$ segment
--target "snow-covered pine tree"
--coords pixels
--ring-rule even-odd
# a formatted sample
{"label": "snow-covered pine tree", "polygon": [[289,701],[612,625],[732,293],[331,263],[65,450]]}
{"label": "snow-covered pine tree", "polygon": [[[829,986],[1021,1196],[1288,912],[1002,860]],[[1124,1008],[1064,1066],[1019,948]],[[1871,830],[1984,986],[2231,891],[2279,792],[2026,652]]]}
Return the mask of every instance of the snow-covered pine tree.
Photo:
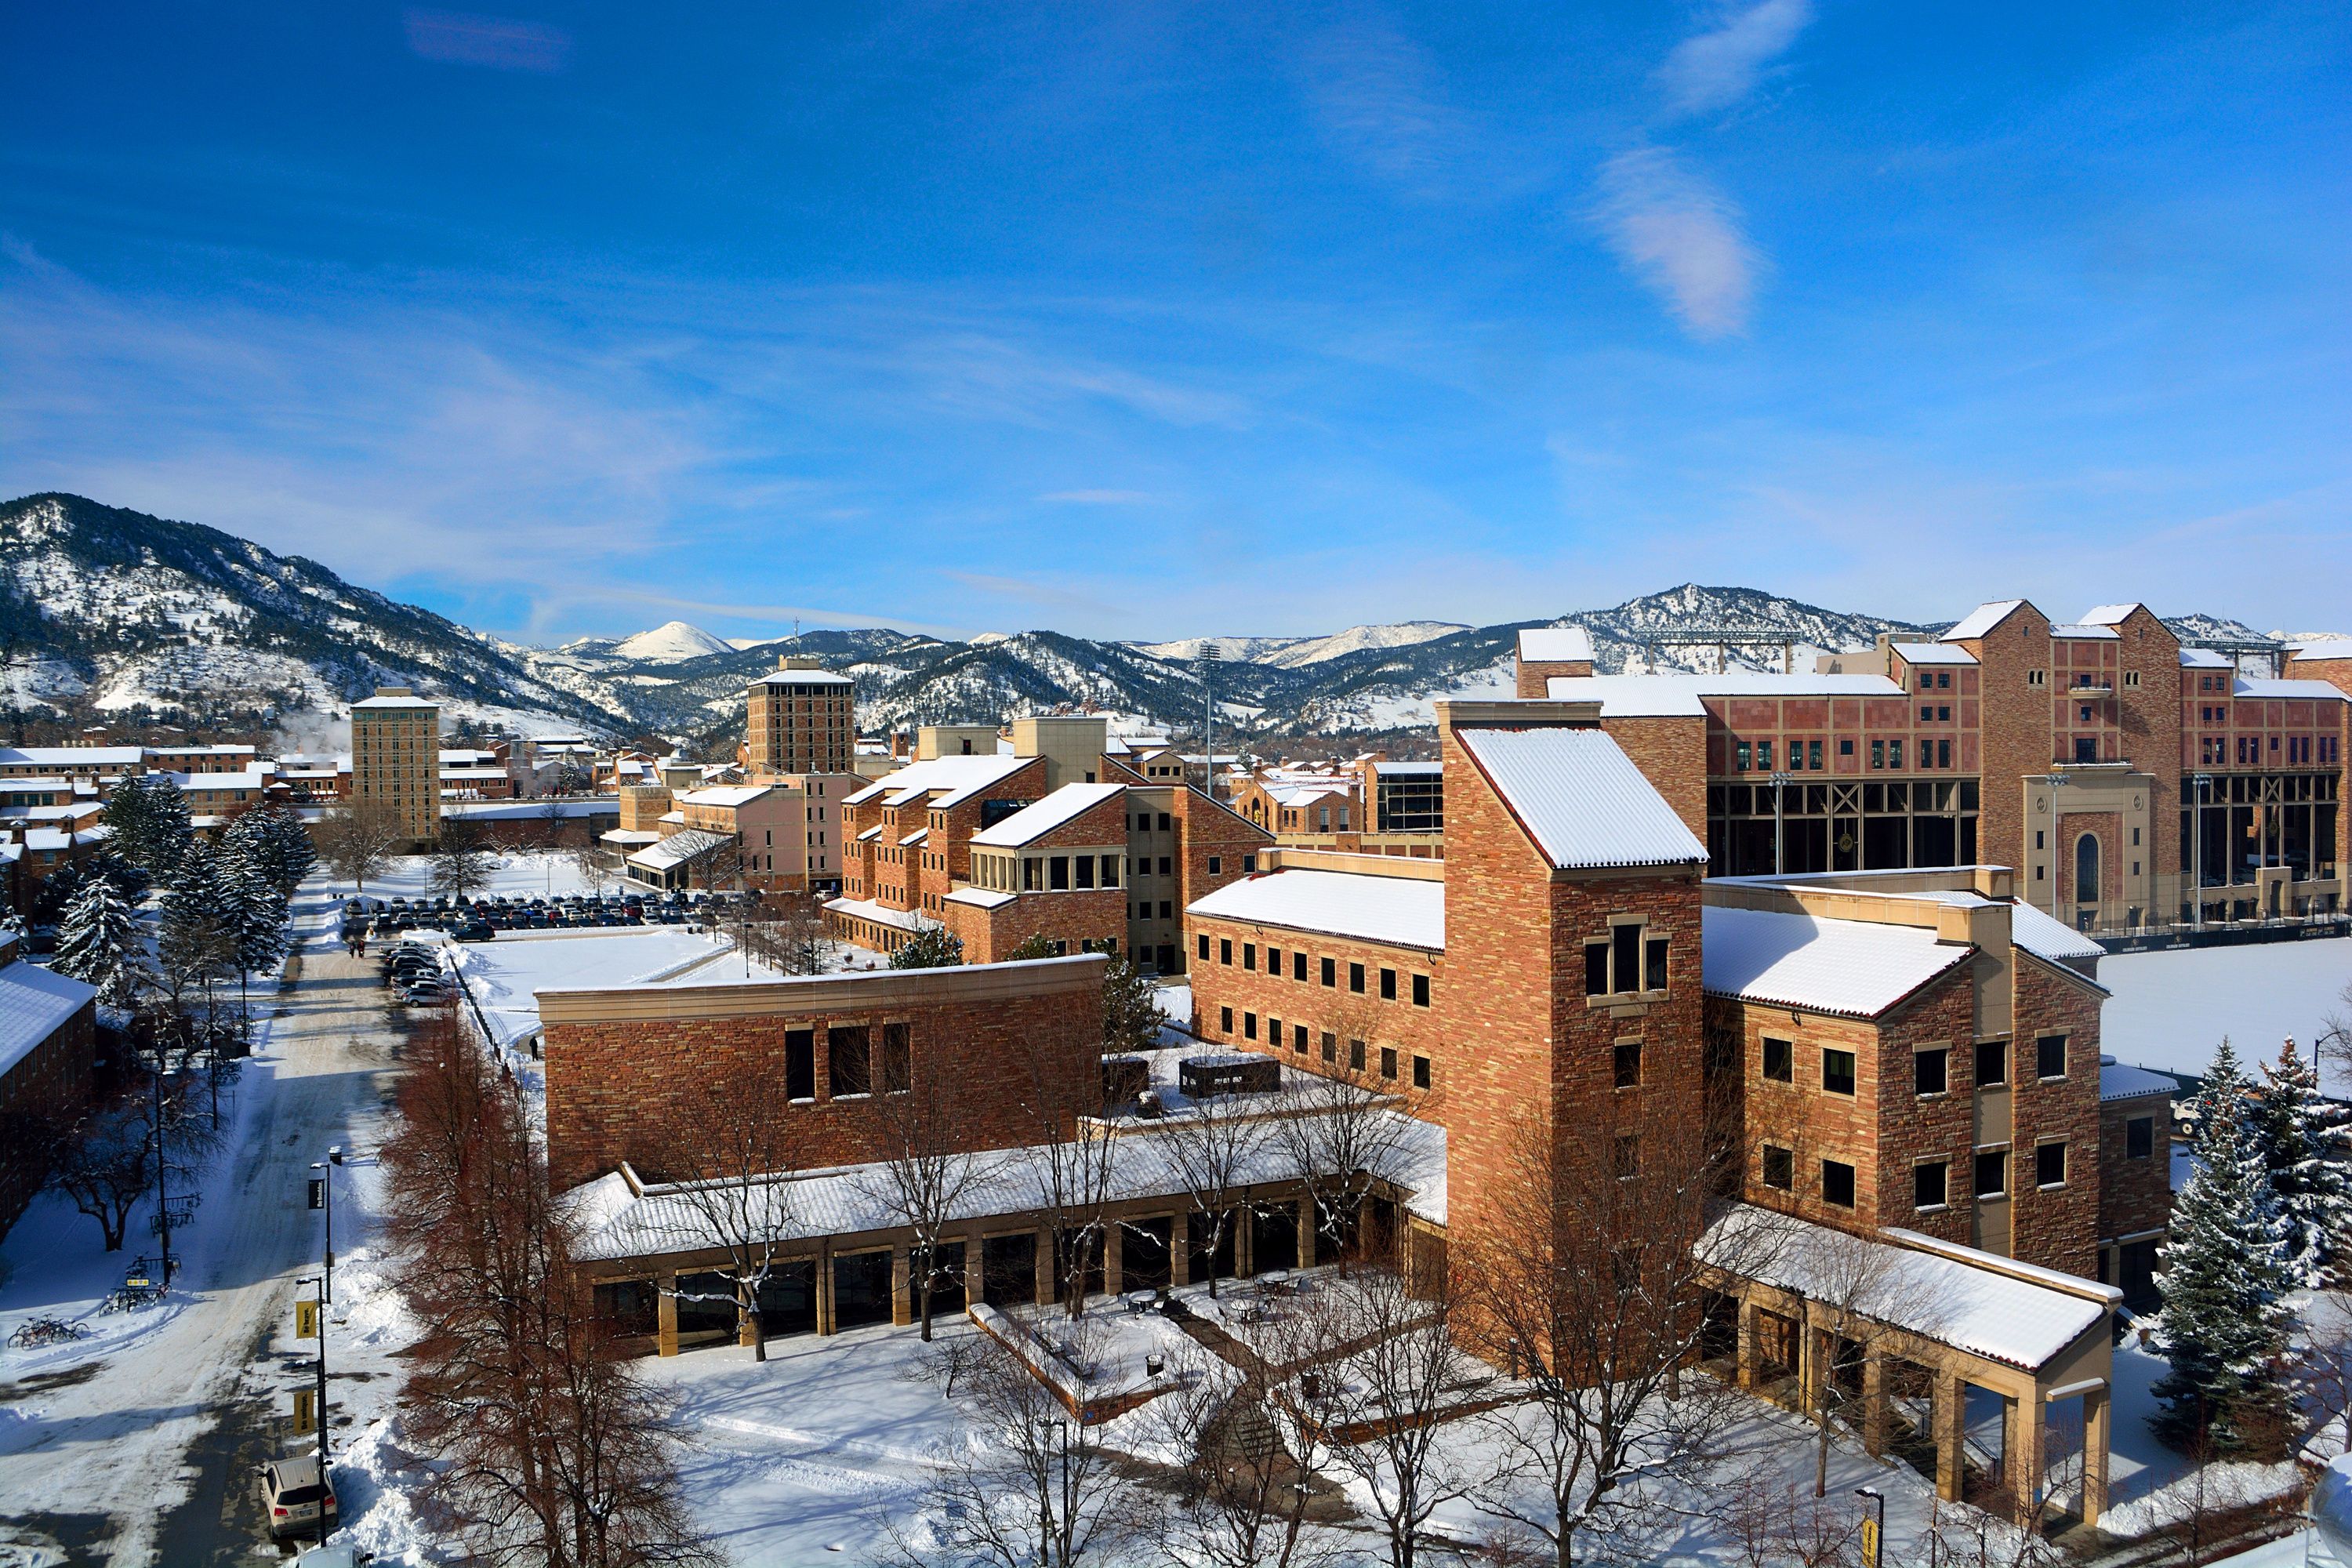
{"label": "snow-covered pine tree", "polygon": [[[205,1041],[216,1020],[212,1003],[212,985],[227,974],[236,962],[236,925],[231,901],[214,853],[204,840],[192,836],[180,858],[172,883],[161,900],[162,916],[157,931],[157,953],[165,1014],[163,1031],[177,1040],[182,1050],[193,1050]],[[188,994],[192,987],[201,992],[203,1026],[200,1030]]]}
{"label": "snow-covered pine tree", "polygon": [[2352,1226],[2352,1170],[2345,1162],[2341,1129],[2322,1099],[2315,1069],[2297,1054],[2292,1037],[2284,1043],[2278,1063],[2263,1068],[2267,1082],[2253,1092],[2253,1126],[2278,1204],[2291,1274],[2303,1288],[2318,1289],[2326,1285],[2339,1241]]}
{"label": "snow-covered pine tree", "polygon": [[260,867],[283,898],[290,900],[295,889],[315,864],[316,854],[300,817],[289,808],[273,803],[257,808],[237,818],[222,835],[221,847]]}
{"label": "snow-covered pine tree", "polygon": [[144,787],[143,855],[136,861],[158,881],[174,881],[180,863],[196,838],[189,808],[180,786],[170,774],[151,775]]}
{"label": "snow-covered pine tree", "polygon": [[284,958],[290,945],[287,929],[288,905],[262,858],[252,852],[222,857],[218,868],[225,895],[226,919],[233,933],[236,966],[239,972],[241,1009],[248,1006],[247,990],[252,973],[271,968]]}
{"label": "snow-covered pine tree", "polygon": [[2184,1110],[2192,1131],[2193,1173],[2175,1202],[2170,1237],[2160,1250],[2157,1282],[2165,1303],[2151,1325],[2153,1342],[2171,1365],[2152,1390],[2167,1407],[2152,1421],[2160,1437],[2186,1449],[2208,1440],[2216,1453],[2242,1452],[2275,1429],[2284,1394],[2276,1369],[2290,1313],[2283,1300],[2293,1286],[2274,1195],[2252,1117],[2248,1085],[2226,1038],[2200,1088]]}
{"label": "snow-covered pine tree", "polygon": [[110,850],[135,865],[145,866],[151,816],[144,775],[135,773],[123,777],[108,798],[100,816],[100,825],[109,830]]}
{"label": "snow-covered pine tree", "polygon": [[130,903],[106,877],[89,877],[66,916],[52,966],[57,972],[98,988],[101,1005],[120,1012],[131,1009],[150,973],[144,951],[143,935]]}

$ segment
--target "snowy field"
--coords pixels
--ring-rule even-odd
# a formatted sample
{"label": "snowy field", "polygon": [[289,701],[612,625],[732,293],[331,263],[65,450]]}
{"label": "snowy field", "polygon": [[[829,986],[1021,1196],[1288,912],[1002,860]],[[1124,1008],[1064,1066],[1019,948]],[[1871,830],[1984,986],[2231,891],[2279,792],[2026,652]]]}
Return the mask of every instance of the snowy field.
{"label": "snowy field", "polygon": [[[2329,1010],[2347,1011],[2340,994],[2352,980],[2352,940],[2330,938],[2256,945],[2111,955],[2099,962],[2099,978],[2115,994],[2103,1009],[2102,1049],[2123,1063],[2200,1076],[2210,1065],[2214,1049],[2226,1034],[2247,1066],[2275,1059],[2282,1040],[2291,1036],[2306,1055]],[[2332,1093],[2352,1092],[2352,1081],[2331,1073],[2327,1087]]]}
{"label": "snowy field", "polygon": [[[595,891],[567,853],[510,851],[499,856],[483,896],[541,897]],[[429,858],[421,856],[391,857],[381,874],[367,880],[364,896],[373,900],[431,896]],[[334,879],[321,872],[315,884],[343,899],[353,895],[356,889],[350,880]],[[616,876],[603,878],[600,891],[612,894],[631,886]]]}

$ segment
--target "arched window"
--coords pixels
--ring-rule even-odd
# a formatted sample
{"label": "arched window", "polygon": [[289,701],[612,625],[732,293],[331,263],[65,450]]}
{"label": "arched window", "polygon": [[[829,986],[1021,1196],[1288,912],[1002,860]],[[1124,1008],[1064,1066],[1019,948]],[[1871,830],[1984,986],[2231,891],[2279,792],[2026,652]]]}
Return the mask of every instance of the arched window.
{"label": "arched window", "polygon": [[2099,900],[2099,844],[2095,835],[2084,834],[2077,841],[2075,876],[2076,887],[2075,900],[2080,903],[2094,903]]}

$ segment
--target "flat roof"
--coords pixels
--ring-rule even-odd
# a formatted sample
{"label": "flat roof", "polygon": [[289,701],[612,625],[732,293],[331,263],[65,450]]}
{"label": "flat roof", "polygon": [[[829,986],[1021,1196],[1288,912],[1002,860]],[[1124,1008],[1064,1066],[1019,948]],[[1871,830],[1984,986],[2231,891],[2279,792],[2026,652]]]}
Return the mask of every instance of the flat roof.
{"label": "flat roof", "polygon": [[1547,695],[1554,700],[1598,701],[1606,717],[1696,717],[1706,713],[1703,700],[1711,697],[1898,697],[1906,694],[1902,685],[1882,675],[1759,672],[1733,670],[1720,673],[1555,677],[1547,681]]}
{"label": "flat roof", "polygon": [[1187,905],[1186,914],[1360,939],[1436,952],[1445,947],[1444,884],[1440,880],[1287,868],[1236,880]]}
{"label": "flat roof", "polygon": [[809,669],[805,670],[776,670],[766,672],[751,679],[748,685],[782,685],[854,686],[854,678],[825,670]]}

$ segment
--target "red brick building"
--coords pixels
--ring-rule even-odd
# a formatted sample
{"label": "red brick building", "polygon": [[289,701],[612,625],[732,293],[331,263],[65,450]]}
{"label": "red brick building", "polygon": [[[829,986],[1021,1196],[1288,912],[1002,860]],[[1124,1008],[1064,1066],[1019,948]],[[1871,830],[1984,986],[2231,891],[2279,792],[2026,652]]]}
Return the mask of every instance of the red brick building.
{"label": "red brick building", "polygon": [[16,938],[0,939],[0,1237],[4,1237],[47,1177],[42,1140],[33,1132],[33,1123],[72,1115],[87,1102],[92,1089],[96,993],[94,988],[18,959]]}

